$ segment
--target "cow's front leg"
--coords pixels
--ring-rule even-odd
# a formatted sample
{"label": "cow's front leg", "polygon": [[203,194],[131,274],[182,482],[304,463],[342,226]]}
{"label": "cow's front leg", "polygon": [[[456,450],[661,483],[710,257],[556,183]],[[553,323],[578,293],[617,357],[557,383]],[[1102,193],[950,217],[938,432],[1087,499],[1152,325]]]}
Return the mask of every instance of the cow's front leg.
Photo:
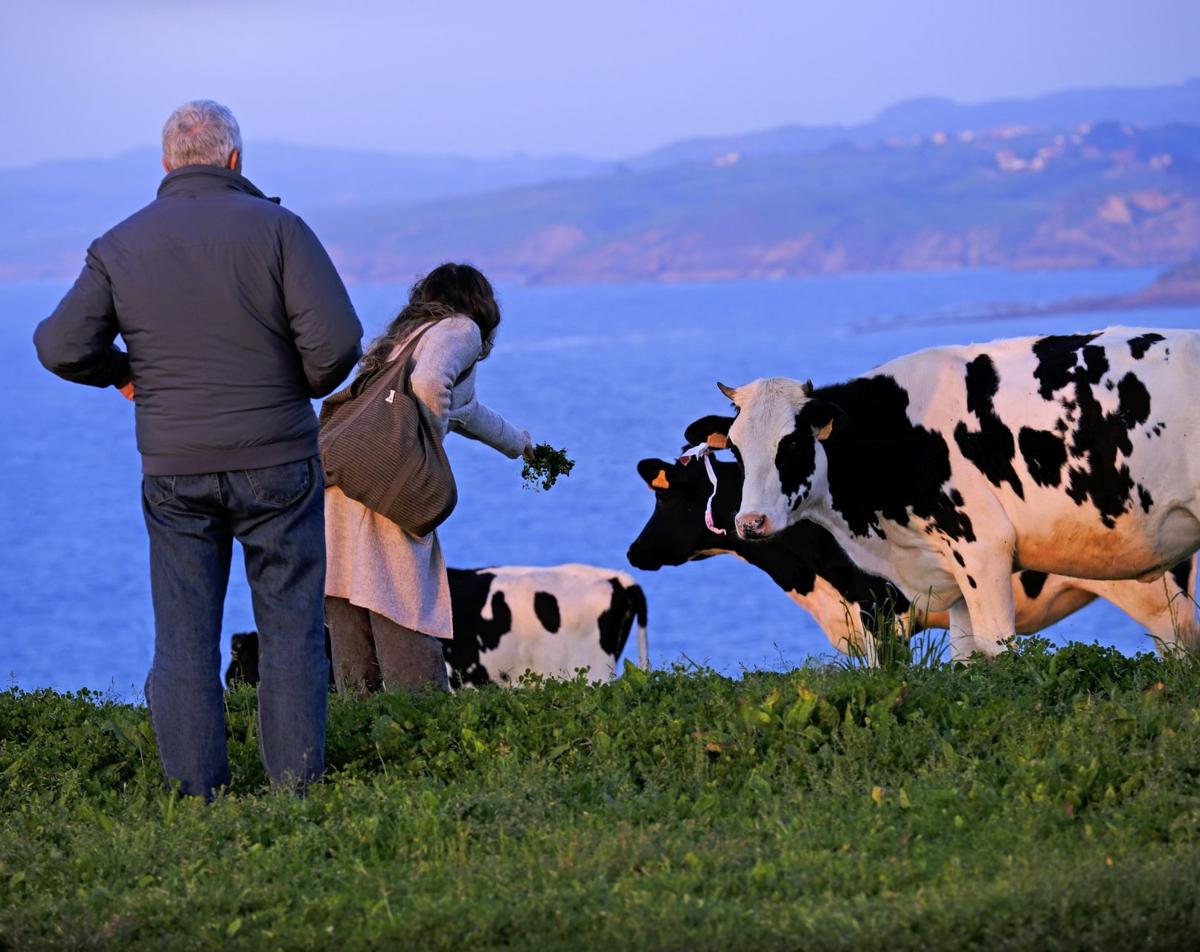
{"label": "cow's front leg", "polygon": [[969,612],[965,601],[960,599],[949,610],[949,620],[948,635],[950,643],[950,657],[952,661],[966,661],[975,649],[974,637]]}
{"label": "cow's front leg", "polygon": [[1015,634],[1015,610],[1012,583],[1012,557],[1010,548],[984,552],[964,552],[963,565],[955,565],[955,572],[969,617],[975,650],[988,655],[997,655]]}
{"label": "cow's front leg", "polygon": [[1015,636],[1015,610],[1012,583],[1012,572],[1014,544],[1010,534],[1000,532],[997,527],[987,541],[978,540],[971,543],[955,542],[949,546],[946,564],[964,598],[951,612],[952,626],[957,620],[961,626],[962,605],[969,615],[970,649],[967,638],[960,639],[967,655],[974,649],[988,655],[998,654],[1004,647],[1003,643]]}

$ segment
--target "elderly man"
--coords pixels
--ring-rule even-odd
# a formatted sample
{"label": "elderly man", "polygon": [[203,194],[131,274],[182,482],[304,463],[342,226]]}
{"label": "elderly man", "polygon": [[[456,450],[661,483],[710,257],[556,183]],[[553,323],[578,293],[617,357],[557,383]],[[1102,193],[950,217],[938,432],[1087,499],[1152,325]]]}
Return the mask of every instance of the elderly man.
{"label": "elderly man", "polygon": [[[163,178],[156,200],[91,243],[82,273],[52,315],[39,325],[34,338],[41,363],[68,381],[118,389],[135,403],[137,443],[142,459],[142,501],[150,542],[151,586],[155,620],[155,652],[145,687],[165,773],[183,793],[208,797],[229,782],[219,662],[222,613],[234,539],[241,541],[261,644],[260,741],[264,766],[274,784],[303,787],[323,771],[327,678],[322,613],[325,566],[322,471],[311,399],[334,391],[360,357],[361,327],[341,280],[317,238],[301,219],[264,195],[241,174],[242,145],[238,125],[228,109],[212,101],[185,103],[168,118],[163,131]],[[113,345],[119,333],[127,352]]]}

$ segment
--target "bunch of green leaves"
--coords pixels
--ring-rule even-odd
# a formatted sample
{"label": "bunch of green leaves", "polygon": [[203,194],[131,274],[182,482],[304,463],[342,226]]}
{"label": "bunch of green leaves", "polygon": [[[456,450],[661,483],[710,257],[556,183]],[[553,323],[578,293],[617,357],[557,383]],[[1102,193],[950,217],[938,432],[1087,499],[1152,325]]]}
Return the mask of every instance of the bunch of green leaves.
{"label": "bunch of green leaves", "polygon": [[553,487],[559,476],[568,476],[576,463],[567,456],[565,449],[556,449],[546,443],[539,443],[533,449],[533,460],[525,462],[522,471],[523,484],[525,488],[548,490]]}

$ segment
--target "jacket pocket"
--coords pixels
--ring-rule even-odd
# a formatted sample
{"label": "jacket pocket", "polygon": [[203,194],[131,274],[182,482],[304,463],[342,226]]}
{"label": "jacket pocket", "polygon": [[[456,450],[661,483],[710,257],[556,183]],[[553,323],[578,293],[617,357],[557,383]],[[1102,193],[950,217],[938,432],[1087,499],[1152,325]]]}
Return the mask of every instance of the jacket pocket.
{"label": "jacket pocket", "polygon": [[312,460],[304,460],[258,469],[243,471],[252,492],[257,502],[267,506],[283,508],[289,506],[303,496],[311,488],[313,480]]}
{"label": "jacket pocket", "polygon": [[175,498],[176,492],[176,476],[158,476],[144,475],[142,482],[142,492],[145,499],[151,506],[159,506]]}

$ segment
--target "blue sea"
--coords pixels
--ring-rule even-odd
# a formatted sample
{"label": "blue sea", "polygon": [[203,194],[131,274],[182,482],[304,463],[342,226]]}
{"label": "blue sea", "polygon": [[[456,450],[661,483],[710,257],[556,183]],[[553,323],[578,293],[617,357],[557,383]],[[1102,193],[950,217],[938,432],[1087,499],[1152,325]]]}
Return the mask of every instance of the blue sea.
{"label": "blue sea", "polygon": [[[481,398],[539,440],[567,449],[577,468],[548,493],[522,489],[519,464],[465,439],[451,437],[448,448],[459,480],[460,504],[440,533],[450,565],[543,564],[578,561],[629,570],[623,554],[652,511],[652,497],[634,470],[639,458],[676,454],[688,421],[727,408],[714,383],[736,384],[774,374],[832,382],[924,346],[1041,333],[1082,331],[1110,324],[1167,327],[1200,327],[1196,308],[926,324],[887,319],[969,312],[992,302],[1037,302],[1134,290],[1154,277],[1149,270],[1104,271],[850,275],[787,280],[702,284],[500,289],[504,318],[495,351],[479,371]],[[151,659],[153,632],[132,407],[116,393],[67,384],[41,370],[31,343],[32,330],[66,291],[66,284],[0,284],[0,352],[7,373],[2,432],[0,606],[5,619],[0,646],[0,685],[67,690],[89,687],[137,700]],[[731,556],[637,575],[648,594],[651,656],[655,666],[702,664],[733,675],[747,669],[785,669],[832,651],[816,624],[761,573]],[[1049,630],[1052,639],[1097,641],[1130,652],[1151,648],[1136,624],[1111,606],[1097,603]],[[369,333],[380,331],[405,296],[400,286],[359,286],[350,290]],[[245,578],[236,559],[223,622],[226,636],[254,628]]]}

